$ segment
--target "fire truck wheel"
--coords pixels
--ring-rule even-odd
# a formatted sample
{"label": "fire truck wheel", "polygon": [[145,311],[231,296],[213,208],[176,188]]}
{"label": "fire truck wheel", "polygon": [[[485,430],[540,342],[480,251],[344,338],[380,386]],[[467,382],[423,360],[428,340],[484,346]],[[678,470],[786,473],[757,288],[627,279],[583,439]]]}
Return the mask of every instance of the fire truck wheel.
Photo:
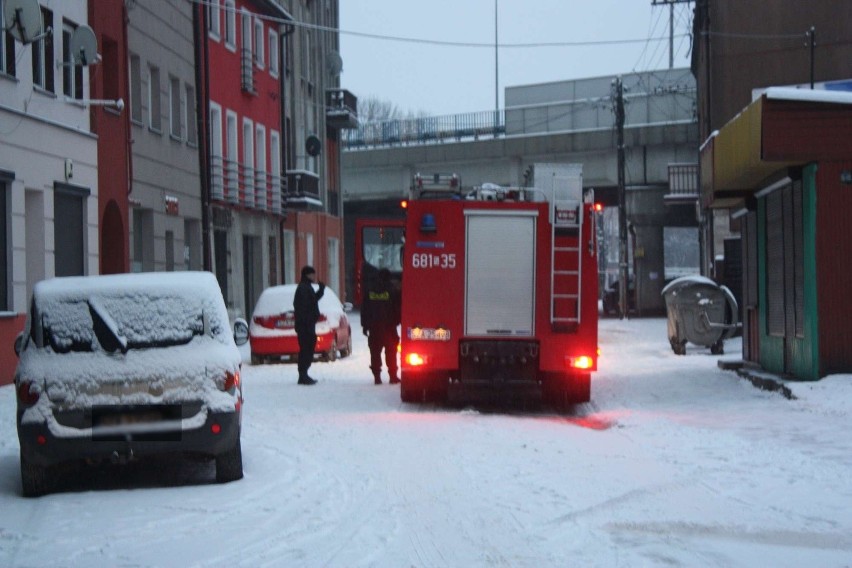
{"label": "fire truck wheel", "polygon": [[422,398],[423,392],[421,388],[415,388],[407,387],[405,381],[403,380],[400,391],[401,397],[402,402],[411,403],[422,402]]}

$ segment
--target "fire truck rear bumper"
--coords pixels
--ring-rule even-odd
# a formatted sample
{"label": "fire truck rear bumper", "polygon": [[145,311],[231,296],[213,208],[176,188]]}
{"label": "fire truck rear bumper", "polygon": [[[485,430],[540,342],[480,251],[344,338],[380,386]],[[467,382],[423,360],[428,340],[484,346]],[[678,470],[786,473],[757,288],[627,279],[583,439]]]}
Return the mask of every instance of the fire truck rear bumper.
{"label": "fire truck rear bumper", "polygon": [[540,402],[543,397],[543,390],[540,381],[520,380],[466,380],[462,381],[450,381],[447,394],[449,402],[488,402],[501,403],[509,401]]}

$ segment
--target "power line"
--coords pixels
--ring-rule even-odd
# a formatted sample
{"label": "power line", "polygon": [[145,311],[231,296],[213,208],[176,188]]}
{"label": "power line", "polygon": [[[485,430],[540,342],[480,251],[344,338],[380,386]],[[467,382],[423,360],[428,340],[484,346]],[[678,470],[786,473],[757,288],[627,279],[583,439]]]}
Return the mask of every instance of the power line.
{"label": "power line", "polygon": [[[259,14],[255,14],[254,17],[275,23],[304,29],[328,32],[370,39],[438,46],[494,49],[496,43],[450,41],[370,33],[347,30],[335,27],[296,21]],[[660,42],[668,38],[637,38],[632,39],[595,40],[583,41],[553,42],[511,43],[498,43],[497,47],[503,49],[519,49],[565,47],[579,47],[635,44],[653,41]],[[194,3],[205,6],[212,6],[223,11],[232,11],[238,14],[241,13],[235,8],[223,6],[211,0],[190,0]],[[674,36],[679,38],[686,34],[679,34]]]}

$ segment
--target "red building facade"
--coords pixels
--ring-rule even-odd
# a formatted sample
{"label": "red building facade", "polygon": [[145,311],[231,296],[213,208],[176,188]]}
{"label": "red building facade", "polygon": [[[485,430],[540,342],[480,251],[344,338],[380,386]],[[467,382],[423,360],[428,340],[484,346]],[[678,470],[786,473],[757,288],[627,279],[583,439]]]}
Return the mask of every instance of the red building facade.
{"label": "red building facade", "polygon": [[[128,196],[130,189],[131,167],[131,145],[129,113],[111,106],[91,105],[91,129],[98,137],[98,204],[100,263],[100,274],[126,273],[129,269],[128,234]],[[89,0],[89,23],[95,32],[102,60],[95,73],[90,73],[90,92],[93,99],[129,101],[127,67],[128,54],[127,43],[127,13],[125,3],[108,0]]]}

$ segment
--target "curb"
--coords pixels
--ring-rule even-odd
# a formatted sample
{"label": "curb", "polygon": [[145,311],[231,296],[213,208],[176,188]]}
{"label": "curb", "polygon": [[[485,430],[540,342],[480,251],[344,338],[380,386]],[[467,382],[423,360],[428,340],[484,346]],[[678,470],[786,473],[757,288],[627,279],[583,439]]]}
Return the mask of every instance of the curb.
{"label": "curb", "polygon": [[741,377],[751,382],[753,386],[762,390],[773,392],[778,392],[788,400],[796,400],[797,398],[786,384],[786,380],[781,377],[767,372],[762,369],[753,363],[740,360],[723,360],[721,359],[717,361],[717,365],[720,369],[735,372]]}

